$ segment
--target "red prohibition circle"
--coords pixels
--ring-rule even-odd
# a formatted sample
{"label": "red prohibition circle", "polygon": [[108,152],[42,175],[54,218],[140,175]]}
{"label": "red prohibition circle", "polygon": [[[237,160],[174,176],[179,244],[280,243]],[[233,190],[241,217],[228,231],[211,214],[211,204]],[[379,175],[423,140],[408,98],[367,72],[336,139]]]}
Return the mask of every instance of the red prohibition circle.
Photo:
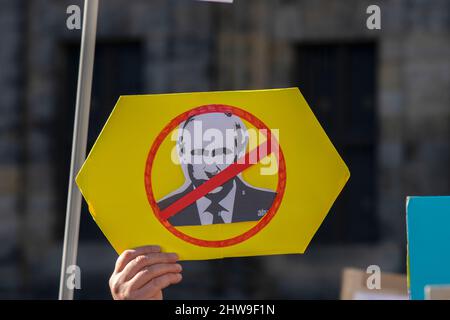
{"label": "red prohibition circle", "polygon": [[154,141],[148,154],[146,164],[144,178],[145,187],[148,200],[156,217],[167,230],[177,237],[192,244],[204,247],[225,247],[237,244],[251,238],[268,225],[268,224],[275,215],[281,203],[286,187],[286,168],[285,159],[280,145],[278,148],[279,152],[278,167],[278,180],[276,194],[275,198],[269,210],[259,221],[255,226],[241,234],[228,239],[218,240],[206,240],[193,237],[182,232],[172,225],[168,220],[164,219],[160,216],[160,211],[155,198],[151,179],[153,166],[155,157],[162,143],[170,133],[184,121],[193,116],[208,113],[230,113],[248,121],[258,129],[263,129],[267,130],[267,134],[271,135],[270,129],[259,119],[250,113],[242,109],[232,106],[215,104],[213,105],[205,105],[194,108],[181,114],[169,122],[158,135]]}

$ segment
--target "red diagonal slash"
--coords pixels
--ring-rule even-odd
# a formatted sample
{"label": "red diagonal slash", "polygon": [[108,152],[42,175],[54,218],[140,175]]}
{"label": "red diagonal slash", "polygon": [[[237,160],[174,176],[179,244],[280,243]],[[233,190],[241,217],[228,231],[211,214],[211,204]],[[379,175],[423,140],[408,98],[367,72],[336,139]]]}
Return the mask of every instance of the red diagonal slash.
{"label": "red diagonal slash", "polygon": [[216,175],[202,184],[198,187],[173,203],[161,212],[160,210],[160,217],[163,219],[167,219],[175,215],[183,209],[219,186],[220,186],[240,173],[258,162],[272,152],[269,148],[271,146],[270,142],[271,138],[269,133],[267,141],[266,141],[251,151],[247,153],[239,160],[235,163],[232,164]]}

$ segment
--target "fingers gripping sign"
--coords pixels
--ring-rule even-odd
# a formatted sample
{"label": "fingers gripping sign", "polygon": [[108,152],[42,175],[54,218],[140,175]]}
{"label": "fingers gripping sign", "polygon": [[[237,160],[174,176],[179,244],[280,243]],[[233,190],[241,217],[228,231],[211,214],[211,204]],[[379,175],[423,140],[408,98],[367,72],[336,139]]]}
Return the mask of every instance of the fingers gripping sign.
{"label": "fingers gripping sign", "polygon": [[116,262],[115,268],[109,282],[111,292],[114,299],[123,300],[134,299],[162,299],[162,290],[171,285],[180,282],[182,278],[181,273],[182,269],[181,265],[177,263],[179,257],[174,253],[162,253],[158,246],[146,246],[138,248],[124,251],[119,257]]}

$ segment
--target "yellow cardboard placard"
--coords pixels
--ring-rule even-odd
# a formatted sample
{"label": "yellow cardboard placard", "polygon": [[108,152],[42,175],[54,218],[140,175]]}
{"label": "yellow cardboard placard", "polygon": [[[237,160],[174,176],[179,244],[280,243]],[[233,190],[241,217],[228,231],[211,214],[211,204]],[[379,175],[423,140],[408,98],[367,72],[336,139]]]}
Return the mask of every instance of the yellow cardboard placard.
{"label": "yellow cardboard placard", "polygon": [[[144,245],[157,244],[165,251],[178,253],[181,260],[191,260],[243,256],[295,253],[303,253],[350,176],[348,169],[323,130],[300,92],[297,88],[265,90],[121,96],[78,175],[76,181],[88,205],[90,213],[117,252]],[[152,206],[148,190],[157,202],[181,187],[187,180],[180,165],[171,161],[171,155],[177,142],[172,136],[172,132],[165,132],[164,128],[190,110],[197,110],[200,106],[230,106],[252,115],[271,130],[277,129],[279,146],[285,165],[283,174],[267,175],[260,174],[263,163],[256,164],[243,171],[239,177],[251,186],[278,191],[280,180],[284,181],[284,192],[272,217],[264,224],[259,224],[265,219],[264,212],[261,220],[218,224],[173,226],[169,227],[158,218],[157,207]],[[248,129],[259,127],[253,120],[243,117],[242,121]],[[156,149],[152,149],[160,136],[164,137]],[[249,237],[239,238],[242,234],[251,234]],[[149,158],[152,158],[152,166],[149,170]],[[150,149],[157,151],[150,157]],[[188,239],[200,239],[198,243]],[[241,239],[231,242],[226,239]]]}

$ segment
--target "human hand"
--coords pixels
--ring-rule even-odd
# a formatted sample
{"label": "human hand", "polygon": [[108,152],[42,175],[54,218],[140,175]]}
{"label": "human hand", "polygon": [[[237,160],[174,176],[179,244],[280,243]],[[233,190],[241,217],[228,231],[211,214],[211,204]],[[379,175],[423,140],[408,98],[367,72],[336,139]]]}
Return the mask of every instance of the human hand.
{"label": "human hand", "polygon": [[116,300],[159,300],[163,298],[162,290],[173,284],[179,283],[182,279],[181,273],[182,269],[181,265],[177,263],[178,257],[175,253],[162,253],[160,246],[145,246],[124,251],[117,259],[114,271],[110,277],[109,284],[112,296]]}

